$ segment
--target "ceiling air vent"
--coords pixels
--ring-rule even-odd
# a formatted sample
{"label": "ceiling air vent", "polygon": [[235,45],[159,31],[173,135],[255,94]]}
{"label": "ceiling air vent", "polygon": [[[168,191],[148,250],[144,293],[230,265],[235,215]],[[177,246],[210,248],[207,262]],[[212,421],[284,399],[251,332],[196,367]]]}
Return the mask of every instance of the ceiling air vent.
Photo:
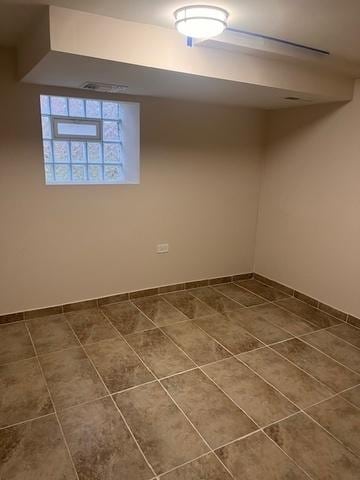
{"label": "ceiling air vent", "polygon": [[120,93],[125,91],[128,89],[128,85],[120,84],[111,84],[95,82],[86,82],[80,87],[83,89],[100,92],[115,93]]}

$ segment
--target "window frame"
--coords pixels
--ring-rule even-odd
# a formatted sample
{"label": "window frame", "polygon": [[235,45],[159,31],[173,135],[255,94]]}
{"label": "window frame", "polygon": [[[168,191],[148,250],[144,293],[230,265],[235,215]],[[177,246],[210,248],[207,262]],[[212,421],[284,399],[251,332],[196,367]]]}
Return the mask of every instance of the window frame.
{"label": "window frame", "polygon": [[[102,119],[90,119],[79,117],[75,117],[55,116],[49,115],[51,122],[52,134],[53,140],[83,141],[103,142],[102,127]],[[96,129],[96,135],[85,135],[67,134],[63,134],[59,133],[58,128],[58,123],[78,124],[91,125],[95,125]]]}

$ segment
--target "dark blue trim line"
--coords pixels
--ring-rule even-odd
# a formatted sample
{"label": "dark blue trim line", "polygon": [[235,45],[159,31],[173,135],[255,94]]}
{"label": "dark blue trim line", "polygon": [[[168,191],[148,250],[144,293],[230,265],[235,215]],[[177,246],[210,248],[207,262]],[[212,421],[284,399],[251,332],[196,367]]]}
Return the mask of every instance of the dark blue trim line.
{"label": "dark blue trim line", "polygon": [[303,49],[317,53],[325,55],[330,55],[330,52],[325,50],[319,49],[312,47],[300,44],[278,38],[265,35],[251,32],[243,30],[240,30],[228,27],[226,30],[236,33],[238,33],[243,34],[276,42],[281,43],[286,45]]}
{"label": "dark blue trim line", "polygon": [[187,37],[187,45],[188,47],[192,47],[193,45],[193,38],[191,37]]}

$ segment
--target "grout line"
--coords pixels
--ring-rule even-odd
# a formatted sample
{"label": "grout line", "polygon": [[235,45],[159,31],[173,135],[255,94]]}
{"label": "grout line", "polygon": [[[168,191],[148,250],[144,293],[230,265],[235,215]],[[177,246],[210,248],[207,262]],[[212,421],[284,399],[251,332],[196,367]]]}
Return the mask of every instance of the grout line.
{"label": "grout line", "polygon": [[0,427],[0,431],[9,428],[15,427],[19,425],[20,425],[37,420],[48,417],[48,416],[55,415],[54,412],[52,412],[47,414],[38,416],[38,417],[29,418],[25,420],[11,424],[4,426]]}
{"label": "grout line", "polygon": [[159,475],[159,479],[160,478],[168,474],[169,473],[174,471],[189,464],[202,458],[208,455],[213,455],[213,454],[212,450],[211,452],[207,452],[191,460],[185,462],[179,465],[164,472]]}
{"label": "grout line", "polygon": [[[49,397],[53,407],[54,412],[64,443],[66,449],[68,453],[69,457],[71,463],[76,476],[77,480],[79,480],[78,473],[72,456],[60,421],[58,415],[53,398],[50,391],[44,372],[40,361],[37,355],[37,360],[39,368],[43,378],[44,383],[48,392]],[[30,330],[27,324],[25,323],[27,330],[35,352],[37,353],[31,334]]]}
{"label": "grout line", "polygon": [[[355,345],[346,340],[341,337],[337,336],[336,334],[329,330],[329,329],[335,327],[333,326],[331,327],[327,327],[323,330],[325,330],[334,337],[338,340],[342,341],[354,348],[360,351],[360,347],[358,347]],[[336,324],[335,326],[337,326]]]}

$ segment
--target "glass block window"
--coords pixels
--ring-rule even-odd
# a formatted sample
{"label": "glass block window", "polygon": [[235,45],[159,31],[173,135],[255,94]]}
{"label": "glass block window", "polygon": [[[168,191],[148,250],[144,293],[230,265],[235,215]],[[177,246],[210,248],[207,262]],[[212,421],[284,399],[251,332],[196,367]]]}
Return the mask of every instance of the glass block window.
{"label": "glass block window", "polygon": [[44,164],[46,185],[65,184],[103,184],[138,183],[138,160],[139,152],[138,139],[132,130],[128,144],[124,143],[126,130],[124,128],[127,112],[133,128],[140,128],[134,122],[134,118],[138,119],[138,104],[132,104],[128,102],[122,102],[44,95],[40,95],[40,101]]}

